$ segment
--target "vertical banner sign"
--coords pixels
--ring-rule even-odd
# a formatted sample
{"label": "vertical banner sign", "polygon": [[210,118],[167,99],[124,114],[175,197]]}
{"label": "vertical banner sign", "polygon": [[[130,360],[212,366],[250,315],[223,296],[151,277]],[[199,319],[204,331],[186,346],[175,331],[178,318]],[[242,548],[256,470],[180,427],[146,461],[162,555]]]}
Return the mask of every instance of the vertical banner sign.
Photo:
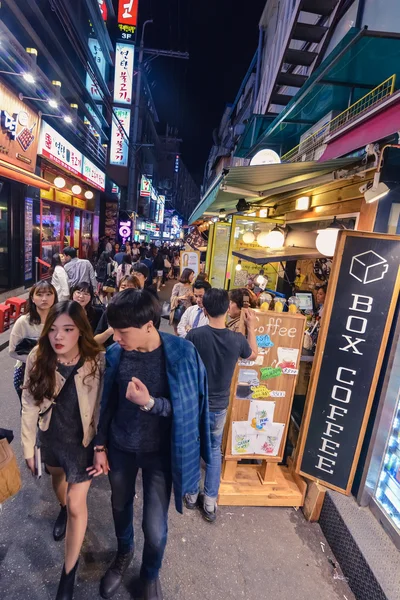
{"label": "vertical banner sign", "polygon": [[107,21],[108,14],[106,2],[105,0],[98,0],[99,7],[101,14],[102,17],[104,21]]}
{"label": "vertical banner sign", "polygon": [[146,197],[150,197],[151,196],[152,186],[152,179],[142,175],[141,179],[140,196]]}
{"label": "vertical banner sign", "polygon": [[[105,74],[106,62],[104,57],[103,52],[99,44],[97,39],[89,38],[88,43],[90,49],[93,57],[103,79],[105,79]],[[88,72],[86,78],[86,87],[89,92],[94,100],[102,101],[102,98],[97,87]]]}
{"label": "vertical banner sign", "polygon": [[118,27],[120,31],[121,38],[124,40],[134,40],[137,25],[138,9],[138,4],[139,0],[119,0],[118,5]]}
{"label": "vertical banner sign", "polygon": [[301,431],[296,471],[308,478],[320,481],[326,486],[346,494],[350,492],[378,380],[399,291],[400,240],[398,236],[341,231],[333,264],[318,343]]}
{"label": "vertical banner sign", "polygon": [[115,61],[114,93],[113,100],[115,103],[122,104],[132,104],[133,75],[134,59],[134,47],[132,44],[128,44],[117,42],[116,46]]}
{"label": "vertical banner sign", "polygon": [[31,280],[33,276],[33,257],[32,253],[33,231],[33,202],[32,198],[27,197],[25,200],[25,239],[24,276],[24,280],[27,281]]}
{"label": "vertical banner sign", "polygon": [[113,111],[115,115],[119,120],[119,122],[113,119],[112,124],[110,151],[110,165],[127,166],[128,162],[128,140],[124,132],[129,136],[131,113],[131,109],[125,108],[114,107]]}

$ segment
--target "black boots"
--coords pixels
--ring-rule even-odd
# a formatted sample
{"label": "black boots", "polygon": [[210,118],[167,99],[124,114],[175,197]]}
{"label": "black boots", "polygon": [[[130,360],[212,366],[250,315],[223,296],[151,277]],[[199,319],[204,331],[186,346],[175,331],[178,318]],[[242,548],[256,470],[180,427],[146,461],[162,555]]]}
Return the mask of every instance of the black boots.
{"label": "black boots", "polygon": [[100,586],[100,595],[107,600],[113,596],[121,584],[123,576],[129,565],[133,557],[133,552],[122,554],[118,552],[113,562],[106,572],[101,581]]}
{"label": "black boots", "polygon": [[150,581],[146,580],[143,583],[143,600],[163,600],[162,590],[159,578],[155,580]]}
{"label": "black boots", "polygon": [[66,575],[65,568],[65,564],[64,564],[58,589],[56,597],[56,600],[72,600],[73,596],[75,577],[79,561],[78,560],[73,569]]}
{"label": "black boots", "polygon": [[55,541],[60,541],[64,539],[66,531],[67,519],[67,508],[65,505],[64,507],[60,505],[61,509],[59,514],[55,522],[53,532],[53,536]]}

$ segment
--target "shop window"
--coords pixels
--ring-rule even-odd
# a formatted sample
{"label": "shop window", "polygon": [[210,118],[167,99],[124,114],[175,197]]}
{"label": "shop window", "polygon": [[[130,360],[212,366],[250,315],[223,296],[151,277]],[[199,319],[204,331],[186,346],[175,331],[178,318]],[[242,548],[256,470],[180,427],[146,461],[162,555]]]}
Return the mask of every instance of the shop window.
{"label": "shop window", "polygon": [[9,286],[8,269],[8,246],[9,242],[8,229],[8,213],[9,215],[7,194],[9,193],[9,187],[1,181],[0,183],[0,289],[5,289]]}
{"label": "shop window", "polygon": [[92,224],[92,214],[87,212],[83,212],[82,220],[81,243],[81,258],[88,259],[90,258],[91,252]]}
{"label": "shop window", "polygon": [[[49,202],[42,202],[41,244],[41,259],[50,264],[53,254],[61,252],[61,213],[62,207],[56,204]],[[42,268],[41,275],[46,275],[48,269],[44,267]],[[36,215],[36,220],[39,216],[39,226],[40,224],[40,216]]]}

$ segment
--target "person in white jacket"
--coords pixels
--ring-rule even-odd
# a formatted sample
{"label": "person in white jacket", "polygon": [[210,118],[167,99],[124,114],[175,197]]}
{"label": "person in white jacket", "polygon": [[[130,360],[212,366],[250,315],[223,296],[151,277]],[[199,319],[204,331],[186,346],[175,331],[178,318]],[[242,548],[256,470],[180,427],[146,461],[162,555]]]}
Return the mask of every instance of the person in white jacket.
{"label": "person in white jacket", "polygon": [[70,291],[68,277],[63,265],[62,256],[58,253],[53,254],[51,266],[49,273],[52,277],[51,282],[56,289],[59,302],[69,300],[70,296]]}
{"label": "person in white jacket", "polygon": [[205,314],[203,308],[203,298],[206,290],[211,289],[211,286],[208,282],[199,280],[194,283],[193,290],[194,297],[196,301],[196,305],[189,307],[183,314],[177,328],[178,336],[184,338],[191,329],[204,326],[208,324],[208,318]]}

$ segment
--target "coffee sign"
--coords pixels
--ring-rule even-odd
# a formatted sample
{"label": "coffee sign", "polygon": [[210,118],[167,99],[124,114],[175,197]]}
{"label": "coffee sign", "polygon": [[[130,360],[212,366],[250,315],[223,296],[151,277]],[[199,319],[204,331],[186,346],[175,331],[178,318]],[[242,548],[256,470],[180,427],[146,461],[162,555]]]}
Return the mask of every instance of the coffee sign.
{"label": "coffee sign", "polygon": [[0,158],[9,163],[33,172],[35,171],[40,123],[40,119],[39,115],[28,107],[13,93],[0,83]]}
{"label": "coffee sign", "polygon": [[320,481],[328,487],[346,493],[350,492],[379,376],[386,344],[399,292],[400,240],[398,236],[352,232],[343,232],[340,237],[331,274],[307,402],[305,416],[302,424],[297,471],[308,478]]}

